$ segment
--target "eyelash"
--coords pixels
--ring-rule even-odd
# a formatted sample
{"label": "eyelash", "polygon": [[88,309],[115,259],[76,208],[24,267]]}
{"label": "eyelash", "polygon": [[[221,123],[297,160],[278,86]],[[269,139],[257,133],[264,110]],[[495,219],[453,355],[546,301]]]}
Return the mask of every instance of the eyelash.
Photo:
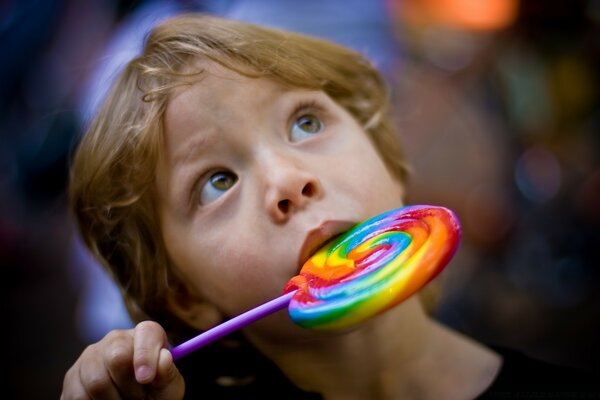
{"label": "eyelash", "polygon": [[288,125],[291,126],[295,119],[305,114],[309,113],[313,113],[321,119],[324,119],[324,112],[325,108],[317,101],[313,99],[308,100],[300,100],[293,110],[293,112],[289,115],[291,116]]}
{"label": "eyelash", "polygon": [[199,189],[203,187],[209,180],[212,175],[219,171],[224,170],[222,171],[228,170],[225,168],[212,168],[199,175],[194,181],[189,190],[190,196],[189,206],[193,208],[197,207],[199,200],[200,192],[199,194]]}

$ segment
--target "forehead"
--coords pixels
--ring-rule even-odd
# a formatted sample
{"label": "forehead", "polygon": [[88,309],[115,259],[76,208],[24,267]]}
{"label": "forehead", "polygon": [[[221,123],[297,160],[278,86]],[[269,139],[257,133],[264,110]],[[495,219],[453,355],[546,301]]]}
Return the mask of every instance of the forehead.
{"label": "forehead", "polygon": [[[198,61],[194,63],[193,69],[202,71],[199,80],[190,86],[182,86],[177,88],[170,94],[164,116],[164,126],[169,135],[185,132],[191,125],[191,120],[196,119],[200,113],[205,118],[208,125],[212,119],[232,118],[238,110],[250,109],[254,107],[258,107],[267,100],[286,91],[285,87],[272,80],[261,77],[257,78],[245,76],[213,62],[203,61]],[[247,101],[251,98],[252,102]]]}

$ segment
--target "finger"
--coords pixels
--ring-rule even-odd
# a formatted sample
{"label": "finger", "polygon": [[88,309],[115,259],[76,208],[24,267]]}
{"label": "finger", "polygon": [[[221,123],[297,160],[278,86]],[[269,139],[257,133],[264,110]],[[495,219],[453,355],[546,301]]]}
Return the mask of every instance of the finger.
{"label": "finger", "polygon": [[63,389],[61,395],[60,400],[86,400],[90,399],[81,382],[79,375],[79,364],[77,361],[67,372],[63,381]]}
{"label": "finger", "polygon": [[133,361],[135,377],[138,382],[142,384],[150,383],[155,378],[160,349],[167,344],[167,340],[166,335],[162,327],[157,323],[150,321],[145,321],[138,324],[134,330],[134,354]]}
{"label": "finger", "polygon": [[156,399],[182,399],[184,394],[185,388],[184,380],[174,363],[171,353],[165,348],[160,350],[156,377],[151,386]]}
{"label": "finger", "polygon": [[109,334],[105,339],[107,345],[103,347],[102,356],[104,365],[121,396],[127,398],[144,398],[144,389],[135,379],[133,364],[133,330],[127,331],[117,331]]}
{"label": "finger", "polygon": [[116,387],[113,382],[108,371],[105,367],[98,349],[98,344],[89,347],[82,355],[79,367],[79,377],[82,385],[89,398],[96,400],[109,400],[121,398]]}

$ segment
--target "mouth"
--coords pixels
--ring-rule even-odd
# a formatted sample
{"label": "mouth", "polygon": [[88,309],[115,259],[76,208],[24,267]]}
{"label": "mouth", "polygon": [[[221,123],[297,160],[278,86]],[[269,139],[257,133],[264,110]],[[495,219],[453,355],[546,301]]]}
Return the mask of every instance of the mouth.
{"label": "mouth", "polygon": [[329,220],[322,223],[315,228],[308,231],[300,250],[297,264],[299,271],[306,261],[316,253],[323,245],[351,228],[356,224],[355,222],[335,220]]}

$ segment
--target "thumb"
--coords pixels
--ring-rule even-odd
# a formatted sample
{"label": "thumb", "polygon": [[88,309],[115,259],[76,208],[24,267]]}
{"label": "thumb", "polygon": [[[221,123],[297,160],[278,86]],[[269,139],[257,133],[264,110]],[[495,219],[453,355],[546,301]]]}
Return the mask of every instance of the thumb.
{"label": "thumb", "polygon": [[160,350],[156,376],[154,380],[151,384],[151,398],[158,400],[167,400],[182,399],[185,391],[185,384],[182,376],[175,365],[170,351],[165,348]]}

